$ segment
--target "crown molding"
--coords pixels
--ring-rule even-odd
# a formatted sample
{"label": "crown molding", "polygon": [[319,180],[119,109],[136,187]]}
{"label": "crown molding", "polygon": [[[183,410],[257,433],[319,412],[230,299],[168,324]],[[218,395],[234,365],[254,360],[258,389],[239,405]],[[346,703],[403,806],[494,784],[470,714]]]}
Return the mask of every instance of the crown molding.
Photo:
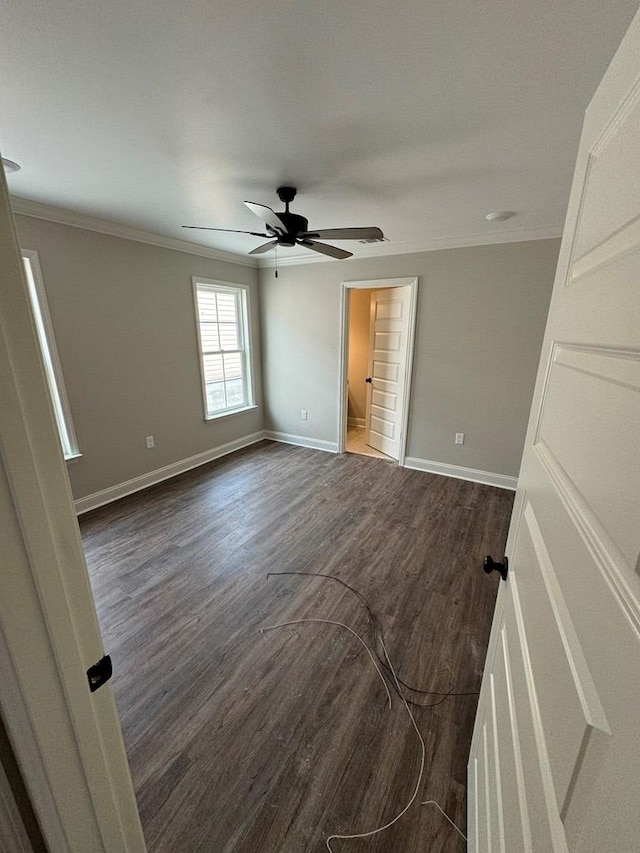
{"label": "crown molding", "polygon": [[[393,243],[386,241],[365,247],[351,258],[341,262],[346,264],[351,260],[380,257],[385,257],[403,254],[414,254],[444,249],[464,248],[477,246],[560,238],[563,231],[563,224],[504,230],[498,232],[477,232],[472,234],[444,237],[434,237],[419,241]],[[334,260],[314,252],[305,252],[297,255],[278,259],[278,267],[318,263],[330,263]],[[262,257],[258,262],[259,268],[275,268],[275,259]]]}
{"label": "crown molding", "polygon": [[164,236],[111,221],[102,219],[71,210],[19,197],[11,196],[11,205],[14,213],[96,232],[158,247],[255,268],[257,264],[254,258],[205,246],[188,241]]}
{"label": "crown molding", "polygon": [[[185,253],[255,268],[275,268],[275,259],[243,255],[209,247],[189,241],[169,237],[67,209],[19,197],[11,196],[11,203],[14,213],[109,235]],[[442,249],[448,249],[526,241],[558,238],[562,236],[563,224],[550,226],[477,232],[465,235],[427,238],[423,240],[398,243],[382,242],[359,248],[352,260],[407,254],[415,254]],[[331,258],[312,252],[302,252],[278,260],[278,267],[334,262]]]}

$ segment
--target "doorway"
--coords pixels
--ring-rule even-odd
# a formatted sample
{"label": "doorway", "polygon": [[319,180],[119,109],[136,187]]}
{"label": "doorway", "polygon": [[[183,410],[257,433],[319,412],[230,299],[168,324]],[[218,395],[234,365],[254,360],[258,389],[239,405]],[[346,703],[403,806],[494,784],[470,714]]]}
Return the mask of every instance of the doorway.
{"label": "doorway", "polygon": [[370,436],[368,426],[370,419],[370,383],[372,370],[370,364],[371,356],[370,334],[371,314],[371,300],[376,291],[362,288],[350,290],[349,315],[349,336],[347,370],[347,417],[346,452],[375,457],[393,462],[393,457],[370,444]]}
{"label": "doorway", "polygon": [[370,280],[343,283],[341,336],[342,352],[339,390],[339,451],[377,457],[403,465],[405,455],[417,297],[417,278]]}

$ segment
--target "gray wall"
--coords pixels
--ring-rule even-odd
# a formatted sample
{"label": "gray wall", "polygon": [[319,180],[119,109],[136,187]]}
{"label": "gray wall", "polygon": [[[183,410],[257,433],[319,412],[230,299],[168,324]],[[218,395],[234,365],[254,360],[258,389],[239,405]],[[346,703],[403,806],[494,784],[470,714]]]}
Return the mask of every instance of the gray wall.
{"label": "gray wall", "polygon": [[[419,275],[418,317],[407,456],[513,476],[517,475],[559,245],[559,240],[514,243],[362,260],[282,267],[276,281],[272,270],[257,271],[252,268],[165,249],[24,216],[16,216],[21,245],[39,254],[68,395],[82,456],[68,466],[74,497],[80,498],[264,428],[336,443],[342,281]],[[258,409],[207,423],[203,416],[191,284],[191,275],[250,285]],[[455,431],[466,432],[465,446],[453,445]],[[265,407],[261,389],[260,328],[261,332]],[[147,451],[144,436],[155,436],[156,448]],[[308,409],[308,421],[301,421],[300,409]]]}
{"label": "gray wall", "polygon": [[[419,276],[418,312],[409,423],[407,456],[511,476],[518,474],[541,345],[560,243],[557,239],[437,251],[389,257],[282,267],[276,280],[271,269],[260,271],[260,291],[263,328],[263,373],[266,429],[336,442],[340,337],[341,281]],[[454,432],[467,433],[464,446],[454,445]],[[308,409],[308,421],[301,421],[300,409]]]}
{"label": "gray wall", "polygon": [[[256,269],[166,249],[19,215],[16,219],[21,247],[38,251],[69,401],[82,458],[67,465],[75,499],[82,497],[262,429],[263,423],[260,369],[259,316]],[[193,275],[250,285],[258,409],[208,422],[204,420],[191,281]],[[145,436],[154,435],[156,448],[147,451],[145,444]]]}

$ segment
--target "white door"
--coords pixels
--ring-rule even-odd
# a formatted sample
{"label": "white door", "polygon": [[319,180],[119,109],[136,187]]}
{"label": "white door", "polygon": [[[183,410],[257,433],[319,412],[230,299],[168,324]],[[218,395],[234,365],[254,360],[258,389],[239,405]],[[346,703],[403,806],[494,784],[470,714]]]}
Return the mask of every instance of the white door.
{"label": "white door", "polygon": [[402,433],[408,359],[411,299],[411,286],[405,286],[372,291],[370,306],[369,364],[366,418],[367,444],[395,459],[399,459]]}
{"label": "white door", "polygon": [[86,670],[104,655],[74,509],[33,320],[4,177],[0,167],[0,393],[0,503],[2,559],[0,566],[0,708],[47,844],[52,853],[143,853],[145,847],[116,711],[109,683],[90,693]]}
{"label": "white door", "polygon": [[640,850],[640,349],[640,19],[637,15],[586,115],[507,548],[510,561],[508,580],[500,585],[469,762],[469,850],[501,853],[569,851],[573,853],[629,853]]}

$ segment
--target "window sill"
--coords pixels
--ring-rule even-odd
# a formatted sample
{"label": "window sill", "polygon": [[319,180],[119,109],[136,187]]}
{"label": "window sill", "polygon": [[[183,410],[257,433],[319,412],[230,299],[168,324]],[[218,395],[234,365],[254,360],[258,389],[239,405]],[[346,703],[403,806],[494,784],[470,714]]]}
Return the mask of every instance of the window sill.
{"label": "window sill", "polygon": [[206,422],[223,418],[257,409],[259,407],[255,404],[247,406],[241,408],[230,410],[211,415],[205,416],[205,420]]}
{"label": "window sill", "polygon": [[83,454],[79,452],[64,457],[66,463],[72,463],[76,461],[81,458],[82,458]]}

